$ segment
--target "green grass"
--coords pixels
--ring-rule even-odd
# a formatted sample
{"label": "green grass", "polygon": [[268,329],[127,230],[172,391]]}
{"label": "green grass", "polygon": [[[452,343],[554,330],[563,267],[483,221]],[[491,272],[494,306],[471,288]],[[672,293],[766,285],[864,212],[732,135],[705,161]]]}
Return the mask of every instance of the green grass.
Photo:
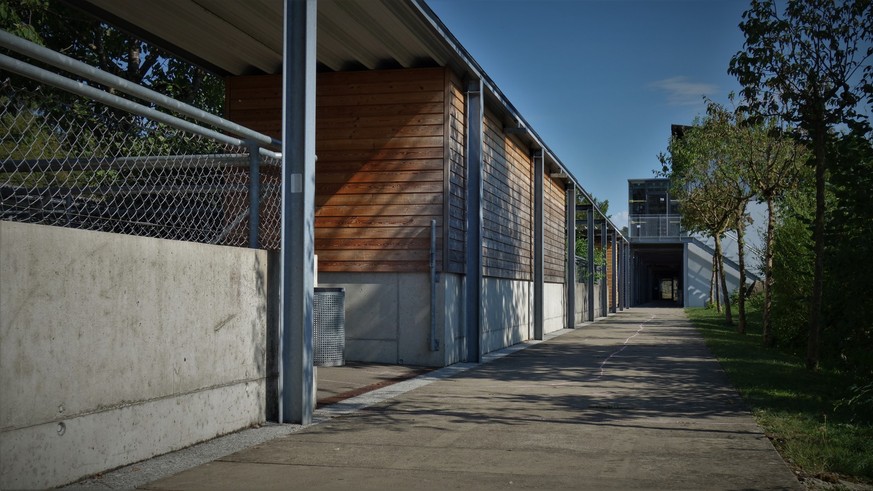
{"label": "green grass", "polygon": [[737,334],[733,326],[725,325],[723,316],[712,309],[686,309],[691,320],[702,332],[709,348],[716,357],[752,411],[759,425],[763,428],[785,460],[806,475],[828,480],[838,476],[862,482],[873,483],[873,416],[859,418],[836,407],[838,402],[850,394],[851,377],[827,366],[816,372],[806,370],[802,360],[789,354],[761,347],[760,314],[754,311],[749,313],[749,326],[747,335]]}

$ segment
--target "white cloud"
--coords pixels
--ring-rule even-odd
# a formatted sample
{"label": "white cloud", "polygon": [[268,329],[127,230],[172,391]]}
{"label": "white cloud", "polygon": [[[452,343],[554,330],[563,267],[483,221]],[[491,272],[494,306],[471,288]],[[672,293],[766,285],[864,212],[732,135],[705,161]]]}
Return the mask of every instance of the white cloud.
{"label": "white cloud", "polygon": [[688,106],[701,104],[704,96],[711,96],[717,92],[718,87],[713,84],[689,81],[687,77],[681,76],[677,76],[649,83],[649,87],[666,93],[668,104],[672,106]]}
{"label": "white cloud", "polygon": [[624,227],[627,226],[629,213],[627,210],[624,210],[613,214],[612,213],[611,220],[616,227],[620,230]]}

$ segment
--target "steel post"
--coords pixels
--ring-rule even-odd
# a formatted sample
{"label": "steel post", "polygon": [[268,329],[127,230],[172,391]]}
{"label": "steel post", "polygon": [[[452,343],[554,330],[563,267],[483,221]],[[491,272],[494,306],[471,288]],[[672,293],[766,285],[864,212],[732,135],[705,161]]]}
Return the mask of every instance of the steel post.
{"label": "steel post", "polygon": [[601,304],[601,313],[603,317],[607,317],[608,313],[608,277],[606,269],[607,245],[607,222],[605,217],[601,223],[601,253],[604,258],[604,262],[601,286],[601,296],[600,300]]}
{"label": "steel post", "polygon": [[284,0],[284,16],[283,113],[282,217],[281,224],[281,297],[280,378],[279,413],[281,422],[307,424],[311,422],[315,403],[312,336],[314,281],[314,196],[315,174],[315,81],[317,0]]}
{"label": "steel post", "polygon": [[587,211],[587,247],[587,279],[588,321],[594,321],[595,317],[594,312],[594,303],[595,299],[594,292],[595,263],[594,258],[594,241],[595,237],[594,210],[592,204]]}
{"label": "steel post", "polygon": [[565,324],[567,328],[575,328],[575,293],[576,277],[575,254],[576,226],[576,221],[575,217],[576,213],[576,189],[572,182],[568,182],[565,193],[566,205],[566,264],[565,269],[566,297],[566,320]]}
{"label": "steel post", "polygon": [[483,85],[481,80],[475,80],[468,83],[466,94],[466,126],[467,130],[466,153],[466,219],[465,312],[466,361],[479,363],[480,359],[480,324],[482,277],[482,248],[481,243],[483,182],[482,181],[482,149],[484,110]]}
{"label": "steel post", "polygon": [[542,340],[544,333],[544,286],[543,231],[544,209],[543,203],[544,197],[544,168],[545,164],[544,153],[541,148],[533,156],[534,175],[533,212],[534,232],[533,239],[533,339]]}
{"label": "steel post", "polygon": [[611,262],[612,266],[610,292],[611,297],[610,304],[610,310],[612,313],[616,313],[618,309],[617,290],[618,266],[617,259],[617,231],[613,229],[613,232],[611,238]]}
{"label": "steel post", "polygon": [[249,152],[249,228],[248,239],[249,247],[255,249],[259,247],[259,228],[260,206],[260,172],[259,174],[260,162],[259,145],[254,142],[248,142],[247,145]]}

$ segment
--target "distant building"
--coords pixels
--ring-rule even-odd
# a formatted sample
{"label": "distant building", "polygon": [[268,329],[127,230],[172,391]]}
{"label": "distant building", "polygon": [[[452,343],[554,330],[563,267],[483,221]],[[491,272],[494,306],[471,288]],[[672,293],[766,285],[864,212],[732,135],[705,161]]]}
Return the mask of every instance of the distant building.
{"label": "distant building", "polygon": [[[669,178],[651,179],[630,179],[628,183],[629,213],[628,230],[632,259],[631,272],[634,276],[631,304],[636,305],[657,301],[670,302],[686,307],[704,306],[709,299],[709,287],[711,279],[713,249],[703,241],[687,232],[682,225],[680,203],[671,196]],[[729,291],[735,290],[739,284],[738,266],[731,260],[726,258],[725,263]],[[678,131],[674,125],[674,135]]]}

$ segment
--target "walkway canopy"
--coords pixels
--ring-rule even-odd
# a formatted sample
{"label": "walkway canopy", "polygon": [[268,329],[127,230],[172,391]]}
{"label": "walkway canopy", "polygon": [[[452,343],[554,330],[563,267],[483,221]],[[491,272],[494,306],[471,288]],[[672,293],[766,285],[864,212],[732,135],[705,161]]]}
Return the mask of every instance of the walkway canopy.
{"label": "walkway canopy", "polygon": [[[586,191],[439,20],[423,0],[250,0],[239,2],[221,0],[62,0],[138,37],[221,76],[283,74],[282,153],[282,286],[280,396],[280,418],[282,422],[309,423],[312,411],[312,319],[314,235],[315,133],[315,72],[352,71],[406,68],[448,67],[467,84],[468,91],[502,117],[505,128],[535,152],[540,172],[560,180],[582,198],[594,202]],[[602,247],[606,250],[607,227],[610,231],[614,262],[617,238],[623,250],[626,241],[611,222],[596,207],[589,213],[589,233],[593,234],[593,213],[602,227]],[[475,305],[482,277],[479,263],[470,260],[466,275],[477,274],[480,282],[466,281],[467,303]],[[542,316],[542,264],[534,278],[534,325]],[[533,220],[539,227],[533,255],[542,257],[542,220]],[[473,215],[482,211],[476,197],[467,205],[467,229]],[[478,333],[478,319],[467,317],[467,333]],[[570,219],[566,230],[572,244],[574,220]],[[572,245],[566,254],[570,265],[574,261]],[[481,247],[474,241],[469,251]],[[471,161],[479,153],[467,153]],[[622,252],[621,262],[628,260]]]}

